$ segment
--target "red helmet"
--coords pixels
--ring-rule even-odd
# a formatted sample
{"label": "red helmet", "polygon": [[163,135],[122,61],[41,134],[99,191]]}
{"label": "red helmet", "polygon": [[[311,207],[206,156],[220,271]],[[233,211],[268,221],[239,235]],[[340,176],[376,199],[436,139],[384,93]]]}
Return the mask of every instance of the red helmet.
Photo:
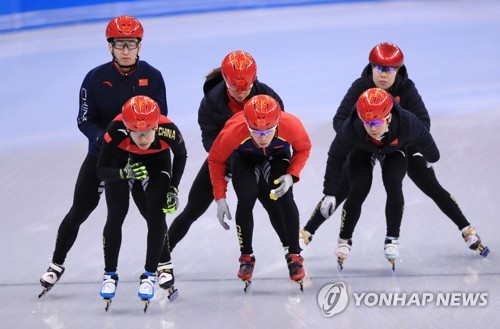
{"label": "red helmet", "polygon": [[390,112],[393,106],[392,98],[389,93],[379,88],[371,88],[362,93],[358,100],[356,105],[357,109],[358,116],[365,122],[369,122],[379,120],[383,120]]}
{"label": "red helmet", "polygon": [[234,51],[226,55],[221,64],[221,70],[224,80],[230,87],[238,89],[244,89],[251,85],[256,79],[257,69],[255,61],[251,55],[244,51]]}
{"label": "red helmet", "polygon": [[106,31],[106,39],[115,38],[135,38],[142,39],[144,34],[144,30],[142,25],[136,18],[129,16],[118,16],[110,21],[107,26]]}
{"label": "red helmet", "polygon": [[127,129],[137,132],[142,132],[150,130],[154,128],[158,125],[160,114],[159,106],[154,100],[146,96],[134,96],[127,101],[122,108],[122,120]]}
{"label": "red helmet", "polygon": [[401,67],[404,63],[404,56],[400,48],[392,43],[385,42],[377,45],[372,49],[369,55],[369,61],[371,64],[383,66],[394,67]]}
{"label": "red helmet", "polygon": [[256,95],[247,101],[244,106],[244,117],[247,124],[251,129],[258,130],[266,130],[271,128],[277,125],[280,119],[281,109],[279,103],[273,98],[267,95]]}

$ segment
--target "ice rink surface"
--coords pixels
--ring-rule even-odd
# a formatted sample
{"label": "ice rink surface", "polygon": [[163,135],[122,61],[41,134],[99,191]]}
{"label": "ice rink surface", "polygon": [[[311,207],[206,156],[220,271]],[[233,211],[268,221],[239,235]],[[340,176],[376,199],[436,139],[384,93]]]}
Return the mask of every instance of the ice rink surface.
{"label": "ice rink surface", "polygon": [[[0,54],[3,63],[1,89],[0,152],[1,213],[0,230],[0,293],[5,301],[0,311],[0,328],[303,328],[495,328],[500,318],[500,232],[499,215],[500,105],[500,1],[386,2],[325,5],[216,13],[143,19],[145,35],[141,57],[162,71],[167,87],[170,116],[183,132],[190,157],[180,188],[181,209],[186,203],[188,190],[207,153],[202,148],[197,116],[204,77],[230,50],[243,49],[251,53],[257,61],[259,79],[273,87],[284,99],[286,110],[301,118],[313,141],[312,154],[294,191],[303,226],[321,195],[327,148],[334,136],[331,120],[350,83],[360,75],[372,46],[383,41],[395,42],[403,49],[407,67],[432,116],[432,132],[443,155],[436,168],[440,183],[457,198],[461,208],[492,252],[486,259],[468,250],[455,225],[406,177],[404,184],[406,204],[401,234],[401,257],[393,273],[383,254],[385,196],[377,164],[374,183],[353,238],[353,251],[340,274],[336,268],[334,250],[339,229],[339,211],[322,226],[303,254],[307,276],[304,293],[290,280],[280,244],[260,204],[255,207],[254,253],[257,259],[252,290],[246,295],[237,277],[239,249],[233,221],[229,232],[220,228],[213,205],[194,225],[173,253],[179,298],[171,304],[159,289],[146,314],[137,295],[138,279],[144,265],[146,226],[133,205],[126,220],[119,264],[120,284],[109,313],[99,295],[103,265],[101,234],[107,213],[104,201],[82,226],[77,240],[66,261],[66,271],[60,282],[43,299],[36,299],[41,289],[38,281],[50,261],[59,224],[70,207],[78,169],[86,153],[86,140],[76,127],[79,86],[88,70],[110,59],[104,35],[105,22],[2,34],[0,40],[5,49]],[[439,306],[435,300],[424,305],[376,306],[373,298],[357,304],[353,294],[369,293],[427,294],[435,296],[454,293],[487,296],[487,305],[464,306],[459,296],[458,306]],[[344,312],[326,318],[317,303],[318,292],[326,284],[345,282],[350,300]],[[234,215],[236,204],[232,187],[227,199]],[[176,215],[166,217],[170,223]]]}

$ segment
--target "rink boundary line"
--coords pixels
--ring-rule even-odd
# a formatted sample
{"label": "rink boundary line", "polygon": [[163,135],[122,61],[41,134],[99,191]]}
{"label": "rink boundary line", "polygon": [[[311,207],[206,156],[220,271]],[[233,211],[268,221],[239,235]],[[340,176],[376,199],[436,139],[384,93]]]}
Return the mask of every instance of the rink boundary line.
{"label": "rink boundary line", "polygon": [[[310,277],[306,276],[305,280],[312,279],[328,279],[335,280],[349,278],[349,279],[368,278],[395,278],[402,277],[400,278],[421,277],[443,277],[466,276],[472,275],[483,276],[499,276],[500,273],[490,272],[486,273],[469,273],[447,274],[429,274],[425,275],[419,274],[406,274],[400,275],[396,274],[390,275],[375,275],[371,276],[367,275],[347,275],[341,274],[337,276],[314,276]],[[242,281],[236,278],[232,279],[233,278],[220,279],[214,278],[212,279],[176,279],[176,284],[180,282],[214,282],[218,281],[225,282]],[[40,286],[40,283],[0,283],[0,287],[15,286],[19,287],[26,286]],[[101,283],[100,279],[95,281],[85,281],[63,282],[56,283],[57,285],[90,284],[96,284]],[[254,277],[252,281],[274,281],[288,279],[288,277]],[[137,283],[137,280],[120,280],[121,283]]]}

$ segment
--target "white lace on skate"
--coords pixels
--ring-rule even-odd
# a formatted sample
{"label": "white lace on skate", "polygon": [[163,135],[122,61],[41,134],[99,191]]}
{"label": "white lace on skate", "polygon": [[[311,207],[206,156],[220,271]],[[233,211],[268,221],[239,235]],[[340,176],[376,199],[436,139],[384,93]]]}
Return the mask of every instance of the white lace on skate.
{"label": "white lace on skate", "polygon": [[466,227],[467,228],[462,229],[462,235],[469,248],[474,249],[476,249],[480,243],[481,242],[478,235],[477,234],[474,227],[470,226]]}
{"label": "white lace on skate", "polygon": [[158,280],[160,287],[165,287],[167,288],[173,285],[174,278],[173,273],[173,264],[170,262],[166,262],[168,263],[163,263],[159,264],[159,266],[157,270],[159,277],[158,275]]}
{"label": "white lace on skate", "polygon": [[101,297],[106,298],[111,298],[115,295],[117,287],[117,280],[113,279],[112,274],[104,274],[103,277],[103,282],[100,293]]}
{"label": "white lace on skate", "polygon": [[384,251],[386,259],[390,260],[394,260],[398,258],[399,256],[399,241],[397,238],[391,237],[387,237],[385,243],[384,247]]}
{"label": "white lace on skate", "polygon": [[349,255],[351,250],[351,245],[350,245],[348,240],[342,239],[340,238],[339,237],[337,246],[335,250],[336,256],[340,259],[344,260],[344,259],[348,258]]}
{"label": "white lace on skate", "polygon": [[63,267],[52,262],[50,262],[48,271],[44,274],[42,275],[41,279],[46,283],[50,285],[53,285],[58,281],[64,270],[64,267]]}
{"label": "white lace on skate", "polygon": [[304,229],[300,229],[299,234],[299,245],[301,249],[305,249],[306,246],[311,242],[312,238],[312,234],[306,230]]}
{"label": "white lace on skate", "polygon": [[139,288],[138,292],[138,296],[142,299],[146,299],[148,300],[153,298],[154,294],[154,283],[155,285],[157,278],[153,275],[149,275],[145,278],[141,279]]}

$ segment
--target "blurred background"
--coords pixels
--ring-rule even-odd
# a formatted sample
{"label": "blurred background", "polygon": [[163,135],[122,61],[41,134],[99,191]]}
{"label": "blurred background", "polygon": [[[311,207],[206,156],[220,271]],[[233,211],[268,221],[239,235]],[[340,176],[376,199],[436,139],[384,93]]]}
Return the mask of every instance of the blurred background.
{"label": "blurred background", "polygon": [[[2,326],[24,328],[159,328],[224,327],[331,328],[334,324],[365,328],[397,328],[488,327],[500,318],[495,310],[500,306],[498,251],[500,247],[499,204],[497,195],[499,150],[498,123],[500,119],[500,1],[201,1],[6,1],[0,2],[0,41],[4,48],[0,55],[3,65],[0,83],[1,116],[0,125],[0,214],[0,258],[5,265],[0,274],[0,291],[9,301],[0,311]],[[344,94],[368,62],[368,53],[378,42],[391,41],[402,48],[410,78],[415,82],[432,118],[431,131],[443,155],[436,168],[439,181],[453,195],[492,253],[485,259],[469,251],[454,224],[406,177],[404,183],[406,205],[401,234],[401,258],[393,273],[383,254],[385,194],[377,165],[375,169],[374,182],[354,236],[353,252],[341,274],[336,269],[334,250],[339,230],[339,211],[319,229],[312,243],[302,252],[308,277],[304,294],[289,279],[280,244],[260,204],[255,207],[254,249],[257,260],[252,291],[246,296],[237,277],[239,249],[233,221],[229,233],[219,226],[214,205],[199,219],[173,253],[179,298],[170,304],[160,290],[145,317],[136,294],[138,278],[144,265],[146,225],[133,204],[124,225],[119,267],[120,287],[108,314],[99,295],[103,265],[101,237],[106,215],[104,199],[82,227],[65,264],[66,272],[56,287],[40,300],[36,298],[41,289],[38,282],[52,256],[58,226],[71,205],[74,183],[88,144],[76,125],[80,84],[89,70],[111,60],[104,34],[108,20],[121,14],[139,18],[146,29],[140,56],[161,71],[166,81],[169,116],[182,130],[188,150],[188,162],[180,188],[180,211],[185,205],[191,184],[207,154],[202,147],[197,115],[205,75],[219,65],[226,53],[239,49],[248,51],[258,63],[258,79],[272,87],[283,99],[286,110],[301,118],[313,142],[312,154],[294,191],[303,227],[321,196],[328,147],[335,136],[331,121]],[[325,319],[315,299],[322,286],[339,281],[345,282],[351,292],[488,292],[487,307],[357,307],[352,299],[344,312]],[[227,201],[234,215],[237,201],[230,185]],[[166,217],[169,225],[176,215]]]}

